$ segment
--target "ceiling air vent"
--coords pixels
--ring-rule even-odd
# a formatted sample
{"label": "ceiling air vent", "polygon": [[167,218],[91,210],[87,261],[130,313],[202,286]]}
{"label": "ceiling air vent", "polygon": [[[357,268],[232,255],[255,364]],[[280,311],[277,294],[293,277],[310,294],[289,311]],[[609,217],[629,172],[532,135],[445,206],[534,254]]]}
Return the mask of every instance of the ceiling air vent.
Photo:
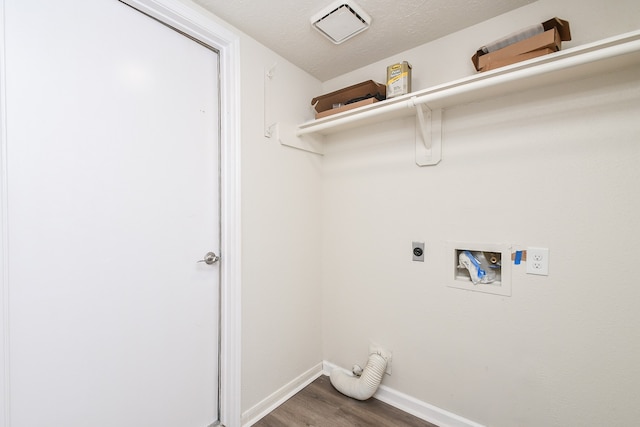
{"label": "ceiling air vent", "polygon": [[355,3],[351,1],[347,2],[338,0],[334,2],[318,13],[311,17],[311,22],[312,26],[334,43],[339,44],[343,42],[368,28],[371,21],[371,17]]}

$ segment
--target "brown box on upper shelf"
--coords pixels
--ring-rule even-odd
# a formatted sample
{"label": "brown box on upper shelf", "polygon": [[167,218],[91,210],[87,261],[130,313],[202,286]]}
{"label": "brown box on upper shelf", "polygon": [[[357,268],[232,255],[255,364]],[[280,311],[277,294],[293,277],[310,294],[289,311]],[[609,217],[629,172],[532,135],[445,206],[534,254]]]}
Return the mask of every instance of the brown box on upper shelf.
{"label": "brown box on upper shelf", "polygon": [[569,22],[558,18],[553,18],[542,23],[544,32],[506,46],[492,52],[486,53],[481,49],[476,52],[472,57],[472,61],[477,71],[486,71],[558,51],[561,49],[561,42],[571,40],[571,36]]}
{"label": "brown box on upper shelf", "polygon": [[316,113],[315,118],[317,119],[353,109],[364,105],[368,105],[378,101],[386,99],[386,85],[370,80],[354,85],[323,95],[313,98],[311,102],[315,109]]}

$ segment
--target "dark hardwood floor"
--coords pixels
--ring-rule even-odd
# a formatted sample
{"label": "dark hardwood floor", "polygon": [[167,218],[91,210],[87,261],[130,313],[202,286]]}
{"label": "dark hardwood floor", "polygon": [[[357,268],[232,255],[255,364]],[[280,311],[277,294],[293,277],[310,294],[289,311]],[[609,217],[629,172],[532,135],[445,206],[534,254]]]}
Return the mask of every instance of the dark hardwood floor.
{"label": "dark hardwood floor", "polygon": [[429,423],[373,398],[366,401],[360,401],[344,396],[333,388],[328,377],[323,375],[302,390],[255,424],[254,427],[295,427],[299,426],[318,427],[363,427],[367,426],[384,427],[438,427],[433,424]]}

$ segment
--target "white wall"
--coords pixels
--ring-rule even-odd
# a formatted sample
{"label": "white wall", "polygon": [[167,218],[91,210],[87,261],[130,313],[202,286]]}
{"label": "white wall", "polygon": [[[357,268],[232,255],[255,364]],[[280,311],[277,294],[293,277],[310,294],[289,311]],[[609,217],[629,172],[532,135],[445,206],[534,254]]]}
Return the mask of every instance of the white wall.
{"label": "white wall", "polygon": [[281,145],[277,141],[263,137],[263,83],[264,69],[276,64],[272,89],[274,94],[271,116],[283,125],[283,135],[295,124],[308,120],[308,110],[301,108],[320,92],[320,83],[252,40],[242,38],[242,201],[243,265],[242,306],[243,314],[242,337],[242,407],[244,412],[321,361],[320,266],[320,249],[321,211],[320,207],[321,157]]}
{"label": "white wall", "polygon": [[[601,77],[535,90],[450,109],[444,112],[443,161],[433,168],[415,166],[412,120],[398,120],[335,135],[329,140],[323,166],[322,215],[322,330],[324,359],[344,367],[365,361],[369,339],[393,350],[393,375],[385,377],[382,384],[487,426],[566,426],[635,425],[640,418],[639,397],[640,315],[635,304],[640,298],[634,259],[640,236],[640,168],[640,85],[636,70],[627,70]],[[570,20],[574,39],[566,48],[640,28],[640,5],[633,1],[541,1],[323,84],[324,92],[370,78],[383,82],[386,65],[402,59],[413,63],[415,90],[474,73],[469,58],[478,45],[504,34],[507,21],[517,28],[555,16]],[[513,267],[511,298],[445,287],[449,256],[446,250],[448,240],[539,246],[550,248],[550,276],[527,276],[524,265]],[[410,248],[412,240],[426,241],[426,262],[412,263]]]}

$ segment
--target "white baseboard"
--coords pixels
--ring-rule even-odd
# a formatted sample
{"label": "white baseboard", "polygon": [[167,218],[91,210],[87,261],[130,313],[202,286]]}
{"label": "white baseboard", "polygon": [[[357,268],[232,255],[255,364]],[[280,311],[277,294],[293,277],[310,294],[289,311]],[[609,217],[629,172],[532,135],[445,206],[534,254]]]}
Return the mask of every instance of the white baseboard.
{"label": "white baseboard", "polygon": [[319,363],[290,382],[242,414],[242,427],[250,427],[262,418],[282,404],[316,379],[323,373],[323,363]]}
{"label": "white baseboard", "polygon": [[[381,385],[373,397],[379,400],[424,420],[442,427],[485,427],[480,424],[457,415],[435,406],[419,400],[405,394],[383,385]],[[347,370],[324,360],[322,367],[323,375],[328,375],[335,369],[351,372]]]}

